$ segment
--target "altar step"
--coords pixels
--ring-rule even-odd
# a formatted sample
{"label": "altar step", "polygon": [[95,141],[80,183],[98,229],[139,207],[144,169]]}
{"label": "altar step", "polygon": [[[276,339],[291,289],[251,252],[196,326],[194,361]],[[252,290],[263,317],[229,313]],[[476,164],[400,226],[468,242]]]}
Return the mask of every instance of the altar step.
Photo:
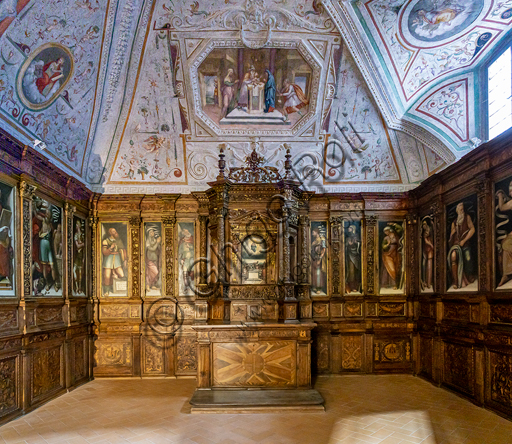
{"label": "altar step", "polygon": [[324,399],[317,390],[311,389],[299,390],[301,389],[285,390],[261,389],[238,389],[234,390],[222,389],[197,389],[192,397],[190,401],[191,406],[191,413],[273,413],[290,411],[297,412],[317,412],[326,410],[323,405]]}
{"label": "altar step", "polygon": [[267,113],[262,112],[250,114],[243,110],[238,109],[234,109],[225,117],[220,120],[220,124],[254,124],[261,125],[265,124],[269,125],[277,125],[290,124],[290,122],[285,120],[285,118],[283,114],[277,110]]}

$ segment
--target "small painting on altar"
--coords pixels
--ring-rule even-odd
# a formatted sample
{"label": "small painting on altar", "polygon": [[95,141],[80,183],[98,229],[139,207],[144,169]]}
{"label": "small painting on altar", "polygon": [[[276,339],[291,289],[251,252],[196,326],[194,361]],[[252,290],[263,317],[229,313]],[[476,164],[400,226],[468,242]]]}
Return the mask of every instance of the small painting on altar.
{"label": "small painting on altar", "polygon": [[327,222],[311,222],[311,291],[312,295],[327,295],[327,259],[328,255],[327,246]]}
{"label": "small painting on altar", "polygon": [[207,116],[222,127],[243,127],[250,125],[273,128],[277,125],[285,127],[292,126],[308,113],[311,93],[312,69],[296,49],[267,48],[263,49],[231,48],[213,49],[198,69],[198,79],[200,90],[200,103]]}
{"label": "small painting on altar", "polygon": [[265,239],[257,235],[249,235],[244,240],[242,244],[242,250],[241,254],[242,262],[242,284],[262,284],[266,283],[267,265],[267,245]]}

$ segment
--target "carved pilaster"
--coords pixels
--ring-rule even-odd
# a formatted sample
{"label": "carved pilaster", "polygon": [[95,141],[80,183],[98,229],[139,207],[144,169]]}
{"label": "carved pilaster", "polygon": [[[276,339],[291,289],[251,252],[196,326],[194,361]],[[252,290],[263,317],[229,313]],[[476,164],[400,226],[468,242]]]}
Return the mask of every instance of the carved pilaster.
{"label": "carved pilaster", "polygon": [[200,246],[200,257],[201,259],[200,266],[199,285],[207,285],[207,264],[206,260],[207,256],[207,223],[208,217],[200,214],[199,219],[199,224],[200,240],[199,238]]}
{"label": "carved pilaster", "polygon": [[174,234],[176,222],[176,217],[172,216],[170,217],[166,217],[161,220],[163,224],[165,233],[165,270],[166,274],[165,285],[165,296],[173,298],[175,295],[174,263]]}
{"label": "carved pilaster", "polygon": [[290,244],[289,239],[290,235],[290,231],[289,227],[290,223],[291,210],[288,208],[283,208],[283,215],[284,215],[282,223],[283,241],[283,278],[285,283],[291,282],[290,277],[291,273],[290,258]]}
{"label": "carved pilaster", "polygon": [[219,265],[218,274],[220,283],[226,283],[226,260],[225,237],[225,218],[228,212],[226,208],[222,207],[217,212],[217,227],[218,243]]}
{"label": "carved pilaster", "polygon": [[409,271],[407,279],[409,281],[409,285],[410,293],[416,294],[418,292],[417,279],[418,270],[419,268],[417,262],[417,242],[416,229],[418,217],[419,216],[415,213],[406,214],[407,232],[408,239],[407,240],[409,247],[407,264],[410,264]]}
{"label": "carved pilaster", "polygon": [[141,218],[137,216],[129,218],[130,229],[131,243],[131,258],[132,262],[131,271],[131,284],[132,282],[131,291],[131,295],[130,297],[139,299],[141,295],[140,286],[141,275],[140,256],[140,236]]}
{"label": "carved pilaster", "polygon": [[300,253],[300,257],[301,277],[300,282],[303,284],[309,284],[309,268],[310,262],[308,242],[309,237],[310,221],[309,216],[304,215],[299,218],[300,223],[301,243]]}
{"label": "carved pilaster", "polygon": [[366,263],[367,271],[366,276],[367,274],[367,294],[375,294],[375,254],[376,256],[375,247],[376,232],[377,220],[377,216],[370,216],[366,218],[367,255],[367,259]]}
{"label": "carved pilaster", "polygon": [[97,240],[98,226],[98,217],[91,216],[88,220],[88,224],[90,229],[91,239],[91,250],[90,265],[91,263],[90,271],[91,277],[90,281],[91,289],[91,299],[98,299],[98,295],[96,293],[98,287],[99,289],[98,274],[98,270],[96,261],[97,257],[97,246],[98,238]]}
{"label": "carved pilaster", "polygon": [[488,241],[490,241],[490,236],[487,235],[488,217],[488,212],[487,203],[491,200],[487,197],[491,195],[491,184],[489,179],[487,177],[480,179],[477,185],[478,193],[478,223],[479,261],[479,291],[485,291],[489,290],[488,272],[490,261],[486,260],[488,256],[487,251]]}
{"label": "carved pilaster", "polygon": [[[72,262],[73,241],[73,215],[77,209],[72,205],[66,203],[64,207],[66,220],[67,232],[67,247],[66,251],[67,257],[63,257],[63,262],[67,264],[67,290],[66,299],[69,299],[69,296],[72,295],[73,285],[73,267]],[[64,281],[63,283],[63,289],[64,287]]]}
{"label": "carved pilaster", "polygon": [[341,296],[342,289],[341,284],[341,262],[340,258],[342,257],[341,252],[342,244],[343,217],[338,216],[330,218],[331,232],[331,259],[332,269],[331,273],[332,279],[331,278],[332,286],[332,297]]}
{"label": "carved pilaster", "polygon": [[22,216],[22,262],[23,264],[22,273],[23,291],[21,297],[23,299],[31,296],[32,268],[31,241],[32,237],[32,199],[36,190],[36,186],[31,185],[24,181],[19,183],[19,192],[21,200]]}

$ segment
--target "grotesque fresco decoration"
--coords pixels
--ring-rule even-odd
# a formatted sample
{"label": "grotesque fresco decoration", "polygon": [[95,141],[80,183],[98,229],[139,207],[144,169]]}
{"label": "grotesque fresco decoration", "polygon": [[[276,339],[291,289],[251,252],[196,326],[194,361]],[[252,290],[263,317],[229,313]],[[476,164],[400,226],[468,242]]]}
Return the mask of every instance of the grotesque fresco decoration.
{"label": "grotesque fresco decoration", "polygon": [[327,231],[327,222],[311,222],[311,229],[311,295],[327,295],[327,274],[328,264],[327,260],[328,256]]}
{"label": "grotesque fresco decoration", "polygon": [[69,49],[59,44],[46,44],[35,50],[26,60],[22,66],[18,77],[17,92],[23,104],[33,110],[39,110],[48,107],[58,96],[68,82],[73,71],[73,57]]}
{"label": "grotesque fresco decoration", "polygon": [[361,221],[344,221],[345,245],[345,293],[360,293],[362,288],[362,282],[361,278],[362,274],[361,269],[362,264],[361,261],[362,248],[361,237]]}
{"label": "grotesque fresco decoration", "polygon": [[73,232],[72,265],[72,274],[73,272],[72,280],[73,284],[72,289],[74,295],[85,295],[86,291],[86,273],[85,250],[85,220],[79,217],[75,216],[73,218]]}
{"label": "grotesque fresco decoration", "polygon": [[449,205],[446,209],[447,233],[447,283],[448,291],[478,291],[478,251],[477,247],[478,243],[477,228],[477,199],[475,195]]}
{"label": "grotesque fresco decoration", "polygon": [[403,222],[379,222],[380,246],[380,293],[385,294],[402,293],[404,288],[405,281],[404,277],[404,268],[405,240]]}
{"label": "grotesque fresco decoration", "polygon": [[156,296],[161,295],[161,290],[162,278],[161,274],[162,266],[162,229],[161,222],[149,222],[144,224],[145,242],[145,273],[146,295],[149,296]]}
{"label": "grotesque fresco decoration", "polygon": [[39,296],[62,295],[62,280],[63,266],[62,262],[63,244],[62,209],[35,195],[32,205],[32,263],[33,295]]}
{"label": "grotesque fresco decoration", "polygon": [[178,222],[178,275],[179,295],[194,295],[194,279],[195,243],[194,222]]}
{"label": "grotesque fresco decoration", "polygon": [[307,113],[312,79],[312,69],[297,50],[281,49],[275,48],[254,50],[246,48],[214,49],[202,63],[198,72],[201,88],[203,110],[216,124],[236,126],[257,125],[263,129],[267,125],[292,125]]}
{"label": "grotesque fresco decoration", "polygon": [[509,177],[495,184],[495,227],[496,235],[495,239],[496,249],[496,265],[495,267],[496,272],[495,280],[497,289],[508,289],[512,288],[512,227],[511,219],[512,213],[512,177]]}
{"label": "grotesque fresco decoration", "polygon": [[7,185],[0,183],[0,295],[12,295],[14,287],[14,241],[13,237],[14,231],[14,217],[13,209],[14,195],[13,188]]}
{"label": "grotesque fresco decoration", "polygon": [[242,284],[263,284],[267,282],[267,248],[266,241],[261,237],[257,235],[249,235],[244,240],[242,244],[242,250],[241,254],[242,264]]}
{"label": "grotesque fresco decoration", "polygon": [[93,111],[107,1],[71,1],[43,0],[39,2],[24,0],[3,0],[0,4],[0,46],[3,67],[0,71],[0,119],[17,128],[30,139],[43,141],[48,149],[47,153],[77,173],[81,173]]}
{"label": "grotesque fresco decoration", "polygon": [[434,230],[433,221],[431,216],[424,216],[421,221],[420,234],[421,232],[420,251],[420,291],[424,293],[429,293],[434,291],[433,270],[434,272]]}
{"label": "grotesque fresco decoration", "polygon": [[127,238],[127,224],[120,222],[113,222],[111,223],[103,223],[101,226],[101,258],[102,280],[102,294],[105,296],[128,296],[128,261]]}

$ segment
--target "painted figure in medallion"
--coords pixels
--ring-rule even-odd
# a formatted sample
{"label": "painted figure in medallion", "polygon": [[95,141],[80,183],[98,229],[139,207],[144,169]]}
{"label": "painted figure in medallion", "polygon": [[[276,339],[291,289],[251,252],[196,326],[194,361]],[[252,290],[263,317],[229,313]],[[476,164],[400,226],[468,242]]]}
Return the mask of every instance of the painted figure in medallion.
{"label": "painted figure in medallion", "polygon": [[449,218],[450,226],[448,245],[449,249],[447,258],[449,285],[453,289],[458,289],[466,287],[476,281],[476,259],[474,250],[476,246],[476,230],[473,219],[467,211],[465,202],[458,202],[455,207],[455,215]]}
{"label": "painted figure in medallion", "polygon": [[327,226],[325,222],[312,222],[311,227],[311,289],[313,294],[327,294],[327,245],[326,236]]}
{"label": "painted figure in medallion", "polygon": [[[105,229],[107,232],[102,241],[102,253],[103,259],[102,264],[103,294],[106,295],[126,292],[127,288],[125,283],[126,279],[128,258],[126,248],[122,238],[115,227],[111,226],[109,227],[106,223]],[[114,287],[114,281],[120,281],[124,283],[118,288]],[[126,235],[122,237],[126,238]]]}
{"label": "painted figure in medallion", "polygon": [[148,292],[152,290],[159,290],[160,286],[161,253],[162,238],[160,234],[160,229],[159,224],[154,223],[146,226],[146,235],[145,256],[146,260],[145,264],[146,284],[146,291]]}

